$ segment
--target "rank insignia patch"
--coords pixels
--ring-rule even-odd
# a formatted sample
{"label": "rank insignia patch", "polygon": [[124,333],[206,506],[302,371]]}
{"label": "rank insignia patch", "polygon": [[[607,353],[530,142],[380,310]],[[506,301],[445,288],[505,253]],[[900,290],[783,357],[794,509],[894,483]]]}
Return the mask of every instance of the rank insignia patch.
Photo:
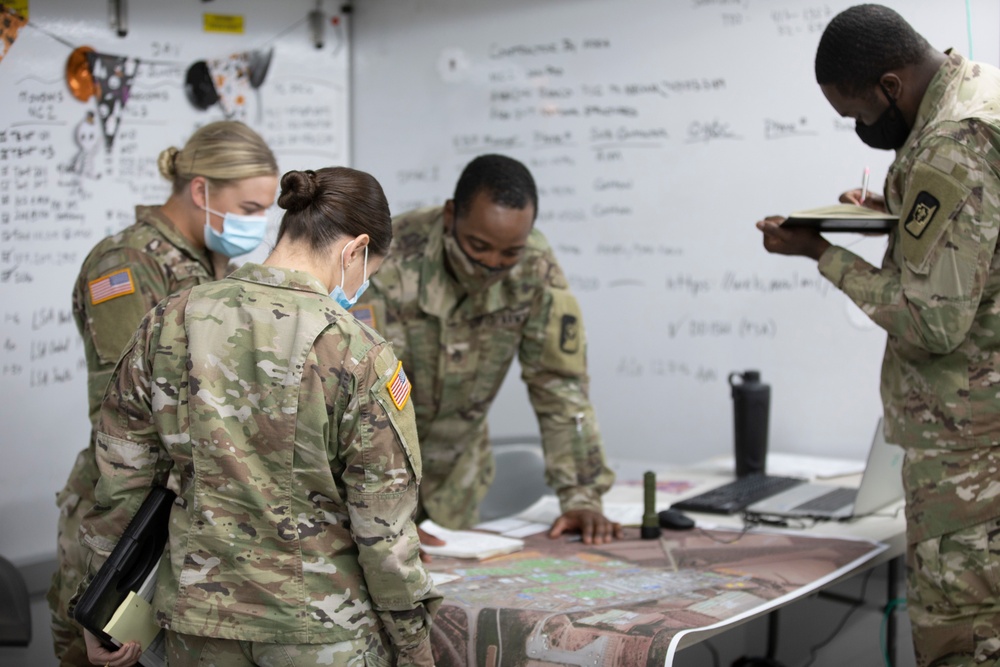
{"label": "rank insignia patch", "polygon": [[124,268],[99,278],[88,283],[92,305],[94,305],[135,292],[135,288],[130,269]]}
{"label": "rank insignia patch", "polygon": [[915,238],[920,238],[940,208],[940,203],[938,199],[926,191],[921,191],[916,198],[904,225],[904,229]]}
{"label": "rank insignia patch", "polygon": [[401,362],[398,362],[397,368],[392,377],[386,385],[392,400],[398,411],[402,410],[405,406],[411,391],[411,385],[408,380],[403,369]]}

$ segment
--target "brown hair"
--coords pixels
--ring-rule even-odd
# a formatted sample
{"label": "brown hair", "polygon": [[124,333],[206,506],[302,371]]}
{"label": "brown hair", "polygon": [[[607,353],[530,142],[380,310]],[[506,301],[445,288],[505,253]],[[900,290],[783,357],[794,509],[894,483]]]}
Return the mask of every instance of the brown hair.
{"label": "brown hair", "polygon": [[202,176],[208,179],[213,186],[223,186],[234,181],[258,176],[277,175],[278,171],[277,161],[262,137],[243,123],[236,121],[219,121],[200,127],[189,139],[182,150],[172,146],[161,152],[158,159],[158,167],[161,174],[173,183],[173,193],[179,193],[195,176]]}
{"label": "brown hair", "polygon": [[369,235],[371,253],[384,256],[388,251],[392,236],[391,220],[387,201],[379,182],[368,173],[344,167],[331,167],[312,171],[290,171],[282,176],[278,205],[286,210],[277,235],[278,242],[287,234],[291,240],[305,239],[315,251],[321,251],[343,236],[357,236],[364,233]]}

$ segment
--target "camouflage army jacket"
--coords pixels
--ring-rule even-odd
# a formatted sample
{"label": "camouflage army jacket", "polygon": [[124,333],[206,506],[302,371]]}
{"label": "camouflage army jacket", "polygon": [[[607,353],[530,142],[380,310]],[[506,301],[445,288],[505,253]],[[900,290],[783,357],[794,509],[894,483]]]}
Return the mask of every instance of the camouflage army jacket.
{"label": "camouflage army jacket", "polygon": [[523,258],[502,281],[477,294],[466,294],[445,268],[441,206],[407,213],[394,219],[394,236],[389,255],[352,314],[370,321],[392,344],[413,384],[413,398],[424,466],[421,497],[423,511],[439,524],[454,528],[468,527],[478,521],[478,506],[495,475],[487,430],[487,413],[516,354],[539,422],[546,463],[546,480],[558,495],[563,511],[580,508],[601,511],[601,496],[613,481],[613,474],[605,464],[601,439],[589,397],[584,330],[580,310],[552,251],[541,232],[532,230]]}
{"label": "camouflage army jacket", "polygon": [[903,478],[907,489],[908,536],[911,542],[937,536],[1000,516],[1000,472],[1000,273],[997,239],[1000,226],[1000,70],[951,53],[925,92],[912,132],[890,168],[885,187],[887,207],[901,219],[893,232],[880,270],[842,248],[831,248],[820,258],[820,270],[888,333],[881,383],[887,439],[908,448]]}
{"label": "camouflage army jacket", "polygon": [[[214,280],[211,262],[206,252],[193,246],[156,207],[137,206],[136,223],[116,234],[105,238],[92,249],[82,265],[72,295],[73,314],[83,341],[88,373],[88,401],[91,423],[95,428],[107,383],[122,351],[144,315],[170,293]],[[90,500],[98,476],[92,443],[80,452],[61,497],[70,494]]]}
{"label": "camouflage army jacket", "polygon": [[[168,294],[214,280],[211,260],[206,251],[197,249],[160,211],[160,207],[137,206],[136,223],[122,231],[104,239],[93,248],[83,263],[73,291],[73,314],[82,337],[88,369],[88,391],[91,422],[95,425],[108,380],[121,353],[143,316]],[[118,286],[105,288],[102,280],[122,272],[127,271]]]}
{"label": "camouflage army jacket", "polygon": [[97,460],[102,474],[96,489],[97,507],[85,518],[86,540],[96,555],[93,574],[153,484],[168,484],[181,492],[171,514],[167,556],[161,564],[153,605],[162,624],[177,633],[275,643],[330,643],[358,638],[384,627],[393,641],[399,664],[432,664],[428,626],[440,599],[418,557],[419,542],[413,521],[421,466],[408,384],[386,342],[335,304],[321,283],[309,274],[248,263],[227,278],[168,297],[144,318],[109,383],[97,439]]}

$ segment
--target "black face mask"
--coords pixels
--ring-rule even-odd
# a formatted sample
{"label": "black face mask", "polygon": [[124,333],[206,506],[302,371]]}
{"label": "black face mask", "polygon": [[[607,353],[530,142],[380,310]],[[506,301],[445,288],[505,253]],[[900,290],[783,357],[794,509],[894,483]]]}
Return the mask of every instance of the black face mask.
{"label": "black face mask", "polygon": [[901,148],[905,143],[910,131],[895,101],[889,94],[885,87],[880,83],[880,87],[890,105],[872,125],[866,125],[860,121],[856,121],[856,133],[863,142],[873,148],[887,150],[895,150]]}

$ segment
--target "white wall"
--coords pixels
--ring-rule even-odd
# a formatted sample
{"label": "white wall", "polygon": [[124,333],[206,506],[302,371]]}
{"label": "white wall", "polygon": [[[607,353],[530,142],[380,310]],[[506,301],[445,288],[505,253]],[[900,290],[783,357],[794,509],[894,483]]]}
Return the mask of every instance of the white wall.
{"label": "white wall", "polygon": [[[29,20],[0,63],[0,208],[0,385],[5,425],[0,438],[0,553],[15,561],[55,552],[55,493],[63,486],[76,454],[88,441],[85,366],[81,343],[71,316],[70,295],[79,267],[90,248],[102,237],[131,223],[135,204],[160,204],[169,196],[169,184],[159,176],[155,163],[161,149],[181,145],[199,125],[225,118],[218,104],[202,112],[189,104],[183,88],[187,68],[193,62],[250,50],[274,48],[273,60],[259,94],[249,90],[243,120],[260,132],[274,149],[282,170],[345,164],[349,156],[347,88],[349,62],[343,18],[337,28],[326,22],[324,48],[315,49],[304,17],[316,2],[301,0],[278,3],[217,0],[209,4],[130,2],[128,35],[120,39],[108,26],[106,1],[33,0]],[[65,63],[73,48],[85,44],[101,52],[141,59],[118,133],[109,151],[98,133],[91,168],[81,175],[66,169],[80,151],[73,132],[88,111],[96,110],[94,98],[84,103],[72,97],[64,80]],[[213,34],[202,31],[202,12],[244,17],[244,34]]]}
{"label": "white wall", "polygon": [[[813,62],[817,42],[829,18],[853,2],[600,0],[419,1],[365,0],[355,14],[353,133],[356,167],[371,171],[384,183],[394,213],[448,199],[461,168],[477,153],[502,152],[526,162],[540,184],[539,226],[552,243],[582,305],[588,336],[593,398],[610,456],[683,463],[731,451],[732,421],[727,373],[757,367],[772,386],[771,449],[863,458],[881,408],[877,390],[884,334],[816,271],[815,261],[769,256],[753,223],[764,216],[834,203],[841,191],[860,186],[864,166],[871,166],[873,189],[879,190],[892,154],[868,149],[855,137],[853,122],[837,117],[814,83]],[[891,1],[935,46],[970,52],[964,1]],[[522,386],[512,372],[490,417],[494,436],[526,434],[537,430]],[[998,6],[989,0],[971,0],[973,56],[995,64],[998,60]],[[877,263],[884,250],[884,239],[842,234],[836,239]]]}

